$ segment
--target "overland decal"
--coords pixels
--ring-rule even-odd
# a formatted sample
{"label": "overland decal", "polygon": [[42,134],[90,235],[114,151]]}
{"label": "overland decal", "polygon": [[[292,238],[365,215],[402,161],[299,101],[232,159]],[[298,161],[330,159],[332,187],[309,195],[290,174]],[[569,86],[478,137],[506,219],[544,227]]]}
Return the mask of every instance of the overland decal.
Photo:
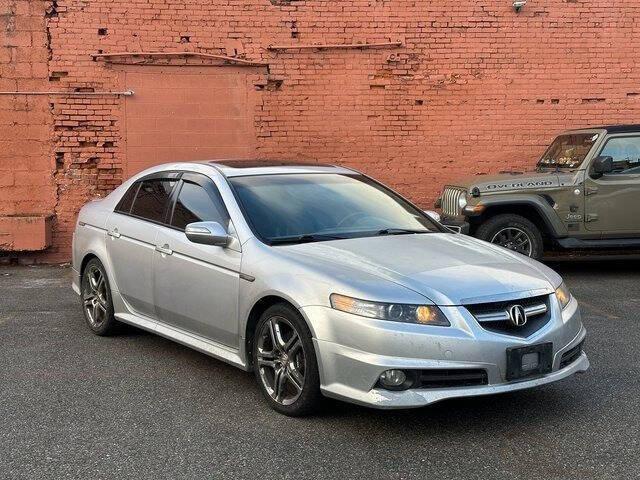
{"label": "overland decal", "polygon": [[551,187],[555,185],[555,182],[547,180],[542,180],[538,181],[532,181],[518,182],[495,184],[490,184],[486,185],[486,189],[491,191],[500,190],[518,189],[533,188],[538,188]]}

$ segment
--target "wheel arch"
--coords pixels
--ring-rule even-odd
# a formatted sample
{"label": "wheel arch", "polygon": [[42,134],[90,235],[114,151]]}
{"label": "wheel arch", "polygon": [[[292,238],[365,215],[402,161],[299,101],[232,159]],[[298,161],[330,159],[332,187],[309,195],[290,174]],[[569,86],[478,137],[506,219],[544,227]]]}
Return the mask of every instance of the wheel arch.
{"label": "wheel arch", "polygon": [[532,222],[538,227],[545,238],[550,239],[565,237],[567,234],[566,228],[546,199],[541,196],[523,198],[507,196],[499,199],[490,199],[482,200],[482,204],[486,207],[482,214],[477,217],[472,217],[472,235],[481,224],[494,217],[501,214],[514,214],[523,216]]}
{"label": "wheel arch", "polygon": [[313,338],[315,334],[311,324],[302,312],[299,306],[286,296],[275,292],[272,292],[263,296],[254,303],[248,314],[244,331],[244,345],[247,362],[247,370],[253,370],[253,345],[256,326],[262,314],[269,308],[274,305],[282,303],[288,305],[297,311],[309,329]]}

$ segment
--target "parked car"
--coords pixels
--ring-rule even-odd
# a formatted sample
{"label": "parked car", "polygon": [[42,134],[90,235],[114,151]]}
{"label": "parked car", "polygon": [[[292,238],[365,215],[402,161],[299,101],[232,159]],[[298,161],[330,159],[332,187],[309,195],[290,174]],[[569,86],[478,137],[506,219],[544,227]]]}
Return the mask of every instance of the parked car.
{"label": "parked car", "polygon": [[568,131],[558,136],[542,156],[533,172],[506,172],[500,175],[478,176],[458,181],[446,186],[436,205],[442,212],[442,222],[453,229],[496,244],[539,260],[546,248],[571,249],[584,249],[640,247],[640,125],[615,125]]}
{"label": "parked car", "polygon": [[88,328],[98,335],[113,334],[121,321],[151,331],[246,370],[253,370],[262,393],[273,408],[287,415],[311,413],[323,395],[378,408],[418,407],[449,398],[513,391],[551,383],[587,369],[590,363],[582,349],[585,333],[577,303],[558,274],[538,262],[470,237],[452,233],[402,197],[361,173],[343,167],[205,162],[168,164],[149,169],[128,180],[106,198],[86,204],[80,212],[73,242],[73,289],[80,295]]}

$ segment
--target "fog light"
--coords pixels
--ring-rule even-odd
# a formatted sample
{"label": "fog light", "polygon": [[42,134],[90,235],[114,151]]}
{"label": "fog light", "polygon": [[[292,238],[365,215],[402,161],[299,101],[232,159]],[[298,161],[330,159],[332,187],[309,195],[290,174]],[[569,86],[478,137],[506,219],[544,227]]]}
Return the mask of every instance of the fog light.
{"label": "fog light", "polygon": [[409,388],[413,385],[413,380],[407,377],[407,375],[403,370],[391,369],[393,370],[388,370],[382,373],[379,378],[379,382],[382,387],[389,390],[404,390]]}

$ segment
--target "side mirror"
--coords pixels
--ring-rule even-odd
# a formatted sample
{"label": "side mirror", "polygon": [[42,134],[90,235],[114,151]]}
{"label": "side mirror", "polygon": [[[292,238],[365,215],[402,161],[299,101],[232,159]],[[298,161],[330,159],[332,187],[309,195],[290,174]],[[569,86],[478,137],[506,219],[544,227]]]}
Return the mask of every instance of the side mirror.
{"label": "side mirror", "polygon": [[441,217],[440,214],[434,211],[429,210],[425,210],[424,213],[432,219],[436,221],[436,222],[440,222],[441,221]]}
{"label": "side mirror", "polygon": [[227,231],[217,222],[197,222],[186,225],[185,234],[191,242],[201,244],[224,247],[228,245],[231,239]]}
{"label": "side mirror", "polygon": [[594,174],[598,177],[600,177],[605,174],[613,172],[613,158],[610,156],[598,156],[594,161],[592,166],[592,170]]}

